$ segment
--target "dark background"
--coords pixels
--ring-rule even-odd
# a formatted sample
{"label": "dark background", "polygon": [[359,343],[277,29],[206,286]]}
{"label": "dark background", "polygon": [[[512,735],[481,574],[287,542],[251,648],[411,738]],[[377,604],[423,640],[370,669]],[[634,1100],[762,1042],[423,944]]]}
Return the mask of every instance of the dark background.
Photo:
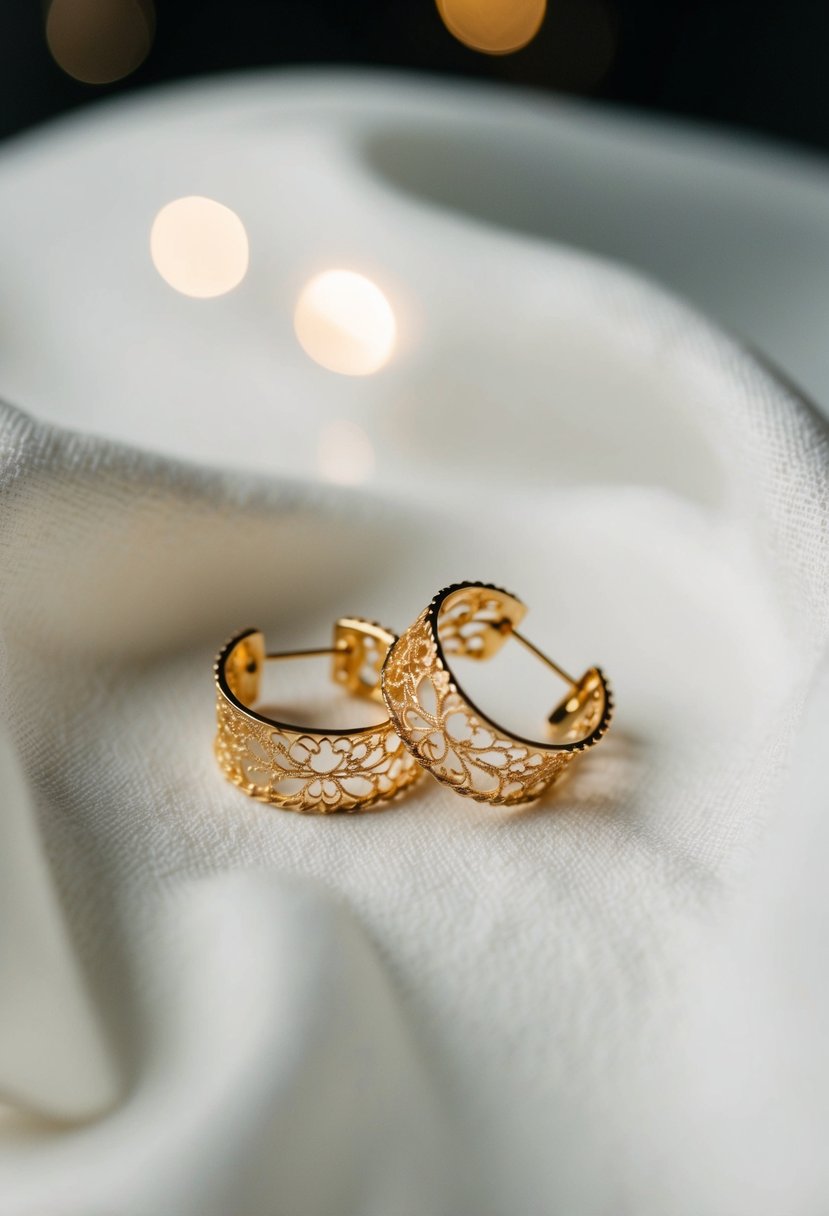
{"label": "dark background", "polygon": [[106,87],[85,86],[67,77],[52,60],[43,38],[44,6],[41,0],[0,0],[0,138],[7,137],[67,110],[166,81],[212,73],[283,64],[339,64],[401,67],[448,75],[498,80],[549,91],[591,96],[647,110],[678,114],[785,138],[821,149],[829,149],[829,0],[784,0],[775,7],[725,0],[679,3],[654,0],[550,0],[543,29],[527,48],[510,56],[490,57],[466,49],[447,32],[431,0],[180,0],[156,0],[156,41],[145,63],[125,81]]}

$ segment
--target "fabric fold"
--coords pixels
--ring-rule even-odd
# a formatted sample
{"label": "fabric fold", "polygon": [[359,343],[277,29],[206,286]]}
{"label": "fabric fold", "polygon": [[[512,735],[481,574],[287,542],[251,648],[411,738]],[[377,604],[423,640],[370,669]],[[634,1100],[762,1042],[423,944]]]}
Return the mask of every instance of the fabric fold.
{"label": "fabric fold", "polygon": [[[172,1216],[401,1216],[614,1215],[779,1216],[782,1180],[799,1176],[786,1213],[808,1216],[829,1179],[811,1131],[829,1084],[819,1022],[828,986],[817,960],[829,909],[819,881],[826,780],[815,723],[826,715],[819,670],[829,642],[829,434],[826,423],[794,390],[692,309],[629,271],[505,224],[484,223],[384,181],[365,149],[378,108],[299,92],[276,124],[268,107],[190,109],[170,98],[86,145],[70,131],[30,172],[69,174],[67,231],[99,270],[84,326],[70,309],[53,328],[55,360],[102,326],[101,376],[125,359],[148,392],[130,422],[145,449],[47,424],[0,405],[0,527],[4,816],[0,817],[0,1094],[35,1117],[0,1122],[2,1216],[168,1213]],[[222,780],[213,760],[212,657],[233,630],[256,625],[279,648],[325,645],[336,616],[354,612],[401,630],[440,587],[467,577],[505,585],[529,604],[524,632],[569,668],[599,663],[613,682],[618,711],[610,734],[547,801],[515,813],[467,804],[430,780],[382,814],[324,818],[284,814],[250,800]],[[400,319],[401,347],[383,374],[359,384],[303,362],[290,334],[290,290],[316,265],[323,231],[331,260],[346,256],[382,278]],[[200,174],[201,187],[245,211],[254,254],[249,280],[223,303],[174,300],[141,258],[153,209]],[[507,646],[492,663],[468,672],[468,690],[493,717],[531,734],[553,704],[548,673]],[[362,425],[377,458],[372,483],[352,490],[311,475],[314,447],[327,425],[346,416]],[[336,697],[323,671],[285,666],[276,694],[283,704],[319,711]],[[96,161],[130,168],[110,181],[120,207],[92,196],[84,175]],[[216,451],[248,452],[264,473],[218,470]],[[772,1163],[766,1107],[786,1122]],[[172,458],[188,437],[213,468]],[[18,208],[21,238],[49,216]],[[136,406],[113,392],[100,419]],[[68,237],[56,237],[65,267],[76,267]],[[302,165],[289,191],[282,168]],[[49,300],[72,296],[68,277]]]}

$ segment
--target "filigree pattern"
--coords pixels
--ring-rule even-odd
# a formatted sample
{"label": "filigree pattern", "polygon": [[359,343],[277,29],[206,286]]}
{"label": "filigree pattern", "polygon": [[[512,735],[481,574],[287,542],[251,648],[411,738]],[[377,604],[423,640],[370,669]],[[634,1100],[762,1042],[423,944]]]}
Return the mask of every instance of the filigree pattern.
{"label": "filigree pattern", "polygon": [[219,668],[228,647],[217,662],[217,732],[214,749],[220,767],[229,780],[256,799],[301,812],[356,812],[392,799],[418,779],[422,771],[404,745],[391,720],[376,726],[345,732],[319,732],[291,727],[264,719],[229,698],[220,684]]}
{"label": "filigree pattern", "polygon": [[449,656],[484,657],[491,648],[490,640],[504,618],[504,598],[502,594],[495,595],[487,587],[468,588],[462,595],[454,596],[439,615],[439,636],[444,655]]}
{"label": "filigree pattern", "polygon": [[601,673],[583,701],[567,715],[564,732],[554,743],[533,742],[509,734],[475,709],[458,685],[447,665],[447,654],[482,657],[491,652],[493,633],[502,625],[506,608],[520,615],[524,606],[499,589],[478,585],[460,585],[440,594],[392,648],[383,671],[383,696],[400,733],[413,754],[441,781],[475,800],[508,805],[535,801],[577,755],[599,739],[610,721],[610,699]]}

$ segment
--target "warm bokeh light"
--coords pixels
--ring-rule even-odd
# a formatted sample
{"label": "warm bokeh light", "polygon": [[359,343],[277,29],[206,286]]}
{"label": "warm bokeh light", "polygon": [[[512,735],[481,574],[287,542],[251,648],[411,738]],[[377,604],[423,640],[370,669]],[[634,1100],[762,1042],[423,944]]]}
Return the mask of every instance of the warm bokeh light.
{"label": "warm bokeh light", "polygon": [[387,363],[394,349],[397,329],[394,313],[387,299],[378,286],[364,276],[347,270],[330,270],[320,274],[307,283],[297,301],[294,316],[295,332],[302,347],[313,360],[330,370],[346,375],[366,375],[376,372]]}
{"label": "warm bokeh light", "polygon": [[241,282],[247,271],[249,259],[249,245],[246,231],[238,215],[226,206],[211,199],[198,196],[188,196],[171,201],[158,212],[151,229],[150,246],[152,260],[161,277],[173,288],[185,295],[198,298],[211,298],[227,293]]}
{"label": "warm bokeh light", "polygon": [[155,17],[152,0],[52,0],[47,13],[45,31],[48,48],[59,67],[70,76],[84,83],[102,85],[119,80],[133,72],[145,59],[151,47],[155,30]]}
{"label": "warm bokeh light", "polygon": [[546,0],[437,0],[437,8],[448,30],[460,41],[474,50],[495,55],[505,54],[516,51],[527,45],[536,35],[543,21],[546,10]]}
{"label": "warm bokeh light", "polygon": [[375,465],[374,449],[370,440],[363,429],[354,422],[345,419],[332,422],[323,428],[320,436],[317,453],[317,465],[320,476],[328,481],[345,485],[357,485],[366,482],[372,475]]}

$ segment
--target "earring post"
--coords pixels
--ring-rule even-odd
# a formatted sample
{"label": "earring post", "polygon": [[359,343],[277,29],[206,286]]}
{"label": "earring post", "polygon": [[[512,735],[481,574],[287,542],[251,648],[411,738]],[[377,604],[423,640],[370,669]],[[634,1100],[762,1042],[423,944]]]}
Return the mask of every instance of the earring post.
{"label": "earring post", "polygon": [[267,660],[278,660],[301,659],[313,658],[331,656],[342,653],[350,649],[350,648],[342,646],[331,647],[313,648],[301,650],[281,652],[270,652],[265,655]]}
{"label": "earring post", "polygon": [[529,651],[555,672],[561,679],[575,689],[579,686],[577,681],[561,667],[545,654],[527,638],[516,629],[512,628],[509,633]]}

